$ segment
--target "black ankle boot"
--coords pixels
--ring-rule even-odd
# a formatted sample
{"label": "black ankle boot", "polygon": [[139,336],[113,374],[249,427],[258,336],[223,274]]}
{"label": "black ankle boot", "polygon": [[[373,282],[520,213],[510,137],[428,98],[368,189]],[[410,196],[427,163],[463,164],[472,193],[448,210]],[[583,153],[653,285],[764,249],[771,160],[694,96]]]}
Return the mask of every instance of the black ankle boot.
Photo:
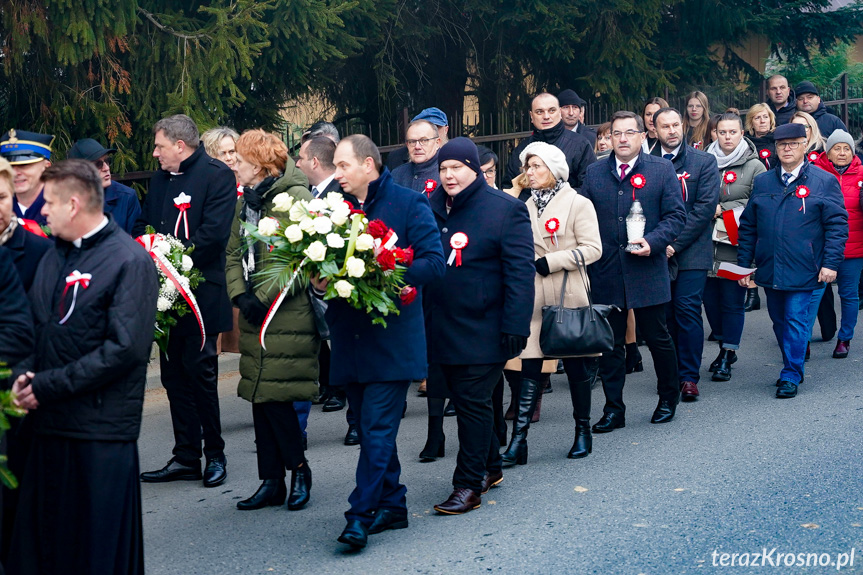
{"label": "black ankle boot", "polygon": [[758,291],[758,287],[754,288],[748,288],[744,305],[745,312],[748,312],[760,309],[760,297]]}
{"label": "black ankle boot", "polygon": [[713,370],[712,381],[729,381],[731,378],[731,366],[737,359],[735,350],[721,350],[724,352],[719,359],[719,363],[715,370]]}
{"label": "black ankle boot", "polygon": [[576,419],[575,437],[574,442],[569,452],[567,457],[571,459],[583,458],[592,452],[592,438],[589,419]]}
{"label": "black ankle boot", "polygon": [[727,350],[720,348],[719,354],[714,361],[710,364],[709,369],[711,373],[716,371],[722,361],[725,357]]}
{"label": "black ankle boot", "polygon": [[263,481],[261,485],[255,493],[250,498],[237,502],[237,508],[241,510],[254,510],[263,508],[269,506],[279,506],[283,504],[287,495],[287,490],[283,479],[268,479]]}
{"label": "black ankle boot", "polygon": [[634,372],[641,372],[644,370],[642,361],[642,357],[638,348],[637,344],[633,342],[625,345],[626,353],[626,374],[630,374]]}
{"label": "black ankle boot", "polygon": [[443,430],[443,426],[444,416],[429,416],[428,421],[428,431],[426,444],[419,455],[420,462],[431,462],[436,460],[445,456],[445,436]]}
{"label": "black ankle boot", "polygon": [[513,424],[512,438],[509,446],[502,456],[502,467],[510,467],[517,464],[521,465],[526,464],[528,452],[526,439],[531,420],[539,397],[541,393],[541,385],[538,381],[522,377],[515,417]]}
{"label": "black ankle boot", "polygon": [[297,510],[301,509],[307,504],[310,499],[310,491],[312,484],[312,474],[307,461],[300,466],[292,471],[291,489],[287,507],[290,510]]}

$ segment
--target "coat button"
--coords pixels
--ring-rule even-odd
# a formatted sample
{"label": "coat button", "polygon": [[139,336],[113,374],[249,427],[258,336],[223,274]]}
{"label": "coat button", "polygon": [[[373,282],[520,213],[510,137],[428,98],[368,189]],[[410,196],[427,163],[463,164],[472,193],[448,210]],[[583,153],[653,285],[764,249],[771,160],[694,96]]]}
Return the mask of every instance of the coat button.
{"label": "coat button", "polygon": [[623,217],[619,217],[618,219],[619,221],[623,221],[624,218]]}
{"label": "coat button", "polygon": [[448,232],[448,228],[445,227],[441,229],[442,233],[446,233]]}
{"label": "coat button", "polygon": [[624,245],[620,245],[620,249],[623,250],[624,250],[626,246]]}
{"label": "coat button", "polygon": [[622,190],[618,192],[619,195],[623,195],[623,191]]}

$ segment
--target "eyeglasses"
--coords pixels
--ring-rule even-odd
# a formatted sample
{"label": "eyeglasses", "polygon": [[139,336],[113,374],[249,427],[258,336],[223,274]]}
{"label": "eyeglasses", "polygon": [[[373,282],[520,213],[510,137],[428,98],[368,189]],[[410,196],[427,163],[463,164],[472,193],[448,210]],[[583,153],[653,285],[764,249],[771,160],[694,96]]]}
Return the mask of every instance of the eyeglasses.
{"label": "eyeglasses", "polygon": [[627,138],[631,138],[637,135],[643,133],[636,130],[628,130],[626,131],[615,131],[611,132],[611,136],[616,139],[620,139],[624,134]]}
{"label": "eyeglasses", "polygon": [[487,170],[483,170],[483,172],[482,173],[486,176],[490,177],[495,175],[496,173],[496,168],[491,168]]}
{"label": "eyeglasses", "polygon": [[412,147],[419,143],[422,147],[426,147],[429,143],[434,141],[439,138],[425,138],[423,139],[409,139],[405,141],[405,142],[408,147]]}
{"label": "eyeglasses", "polygon": [[795,142],[777,142],[775,146],[779,149],[786,149],[793,150],[798,149],[801,145],[805,145],[806,141],[801,142],[797,141]]}
{"label": "eyeglasses", "polygon": [[529,164],[525,170],[525,172],[536,171],[543,169],[545,167],[544,165],[536,164]]}
{"label": "eyeglasses", "polygon": [[110,161],[106,159],[102,158],[99,159],[94,161],[93,162],[94,167],[95,166],[97,170],[101,171],[106,165],[109,169],[110,167]]}

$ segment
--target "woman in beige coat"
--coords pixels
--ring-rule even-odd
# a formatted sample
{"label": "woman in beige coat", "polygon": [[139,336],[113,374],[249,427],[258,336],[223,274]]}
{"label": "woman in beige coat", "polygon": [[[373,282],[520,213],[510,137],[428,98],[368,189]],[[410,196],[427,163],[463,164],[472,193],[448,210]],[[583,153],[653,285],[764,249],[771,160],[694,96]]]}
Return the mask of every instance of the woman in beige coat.
{"label": "woman in beige coat", "polygon": [[[564,297],[564,306],[572,308],[588,306],[588,299],[582,278],[586,276],[586,270],[580,270],[574,251],[579,249],[587,265],[600,259],[602,250],[596,213],[592,204],[568,185],[569,171],[564,153],[556,147],[542,142],[534,142],[521,151],[520,159],[530,183],[531,198],[526,201],[532,224],[536,262],[535,298],[530,337],[522,355],[522,376],[510,445],[503,456],[503,467],[527,463],[527,431],[542,387],[539,383],[544,355],[539,344],[541,324],[542,307],[559,303],[565,274],[569,274]],[[590,416],[591,384],[597,372],[597,357],[572,357],[562,359],[569,383],[576,425],[575,441],[567,457],[578,458],[587,456],[592,450],[589,420]]]}

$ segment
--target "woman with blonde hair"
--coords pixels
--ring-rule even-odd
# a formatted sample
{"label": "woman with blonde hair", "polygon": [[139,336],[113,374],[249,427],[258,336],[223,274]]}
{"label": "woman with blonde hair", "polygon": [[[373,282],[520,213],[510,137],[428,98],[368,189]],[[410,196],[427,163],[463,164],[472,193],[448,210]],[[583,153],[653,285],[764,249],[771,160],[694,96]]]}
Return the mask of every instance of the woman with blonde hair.
{"label": "woman with blonde hair", "polygon": [[809,113],[797,110],[791,117],[790,123],[796,123],[804,125],[807,137],[807,159],[809,159],[812,152],[820,152],[824,151],[826,140],[822,135],[816,121]]}
{"label": "woman with blonde hair", "polygon": [[777,163],[775,144],[773,136],[776,126],[776,117],[769,105],[765,103],[758,103],[749,108],[745,117],[745,131],[748,138],[755,146],[758,151],[759,157],[767,170],[771,169]]}
{"label": "woman with blonde hair", "polygon": [[206,152],[210,157],[221,161],[233,169],[236,157],[236,145],[239,135],[234,129],[224,126],[220,126],[206,131],[200,136]]}
{"label": "woman with blonde hair", "polygon": [[[304,456],[301,426],[293,402],[311,401],[317,393],[319,338],[308,293],[301,289],[288,294],[272,318],[267,331],[267,348],[263,349],[258,339],[258,333],[268,311],[281,290],[276,282],[260,282],[255,275],[270,264],[269,252],[263,243],[252,238],[244,224],[256,226],[261,219],[273,215],[275,198],[285,193],[294,200],[311,200],[307,179],[289,157],[287,147],[279,138],[262,130],[248,130],[237,140],[234,170],[245,191],[237,206],[227,250],[227,292],[240,312],[240,377],[238,395],[252,403],[259,477],[263,482],[254,495],[237,503],[239,510],[250,510],[280,505],[288,498],[288,510],[299,510],[310,500],[311,472]],[[285,487],[285,469],[292,470],[290,494]]]}
{"label": "woman with blonde hair", "polygon": [[698,91],[694,91],[686,96],[686,112],[684,115],[684,130],[688,144],[698,149],[704,149],[709,142],[708,123],[711,116],[707,96],[702,92]]}

